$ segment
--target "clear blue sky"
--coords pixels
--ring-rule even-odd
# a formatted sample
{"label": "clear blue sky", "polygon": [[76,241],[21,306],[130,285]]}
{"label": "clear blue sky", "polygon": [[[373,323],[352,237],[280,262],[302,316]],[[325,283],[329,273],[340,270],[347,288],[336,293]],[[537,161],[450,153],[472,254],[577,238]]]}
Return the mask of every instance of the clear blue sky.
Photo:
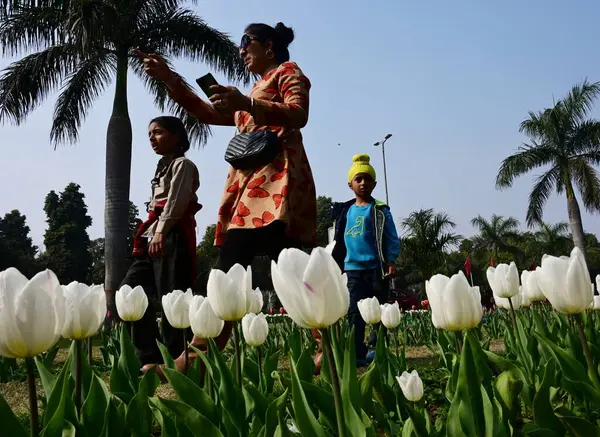
{"label": "clear blue sky", "polygon": [[[532,177],[521,178],[511,190],[496,192],[494,182],[499,163],[524,141],[517,128],[529,111],[549,106],[582,79],[600,80],[600,4],[595,1],[522,0],[486,1],[465,0],[443,1],[315,1],[292,2],[255,0],[249,3],[201,1],[194,8],[211,26],[231,34],[237,42],[248,22],[285,23],[296,30],[296,40],[291,47],[292,57],[312,81],[310,121],[303,134],[319,193],[343,201],[351,195],[345,183],[352,154],[370,153],[382,179],[375,195],[384,199],[381,151],[371,145],[388,133],[394,134],[387,144],[391,208],[398,220],[417,208],[430,207],[448,212],[457,222],[460,234],[471,235],[470,219],[478,214],[512,215],[523,221]],[[108,88],[90,111],[77,145],[59,147],[55,152],[48,141],[55,94],[19,127],[5,125],[2,129],[1,215],[15,208],[26,214],[35,244],[42,244],[45,224],[42,202],[50,189],[60,191],[71,181],[81,184],[93,221],[89,236],[95,238],[103,235],[105,133],[111,109],[113,87]],[[156,160],[146,138],[147,122],[158,114],[140,82],[132,76],[129,91],[129,104],[134,133],[131,198],[141,209],[148,198]],[[228,167],[223,160],[224,148],[234,133],[234,128],[216,128],[204,149],[190,150],[189,157],[198,165],[201,175],[200,201],[205,207],[197,216],[200,238],[208,224],[214,223]],[[545,211],[545,220],[552,222],[567,220],[566,199],[553,196]],[[190,82],[208,71],[205,65],[176,60],[174,65]],[[600,234],[599,217],[584,214],[584,228]],[[3,69],[10,60],[0,60]],[[219,82],[224,83],[222,75],[215,74]]]}

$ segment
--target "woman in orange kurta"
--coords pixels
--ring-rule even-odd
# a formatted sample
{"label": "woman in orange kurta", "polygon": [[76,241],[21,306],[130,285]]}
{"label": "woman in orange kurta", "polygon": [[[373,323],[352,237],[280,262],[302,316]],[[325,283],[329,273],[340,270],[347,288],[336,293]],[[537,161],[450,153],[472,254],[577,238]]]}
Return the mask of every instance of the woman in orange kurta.
{"label": "woman in orange kurta", "polygon": [[[184,84],[158,55],[149,55],[144,59],[145,71],[151,76],[165,82],[172,98],[201,122],[214,125],[235,125],[240,133],[264,130],[276,132],[282,144],[281,150],[275,159],[263,167],[247,170],[229,169],[217,221],[215,245],[221,246],[219,269],[226,271],[235,264],[250,265],[256,255],[266,255],[275,260],[283,248],[316,246],[316,192],[312,173],[304,147],[300,130],[308,122],[310,81],[290,58],[288,47],[295,37],[292,30],[279,22],[275,28],[265,24],[252,24],[247,27],[240,46],[240,54],[250,72],[260,76],[247,97],[236,88],[217,85],[211,87],[216,94],[210,96],[211,103],[202,100]],[[225,346],[231,327],[226,325],[218,344]],[[193,340],[196,346],[202,346],[202,341]]]}

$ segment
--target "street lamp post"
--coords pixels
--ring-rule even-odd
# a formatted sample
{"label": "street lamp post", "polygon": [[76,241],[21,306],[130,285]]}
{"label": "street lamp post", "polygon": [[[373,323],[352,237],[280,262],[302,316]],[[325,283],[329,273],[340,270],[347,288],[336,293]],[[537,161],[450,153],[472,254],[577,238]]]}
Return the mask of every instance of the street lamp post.
{"label": "street lamp post", "polygon": [[381,146],[383,159],[384,176],[384,180],[386,197],[386,204],[390,205],[389,204],[389,198],[388,187],[387,176],[386,161],[385,148],[385,144],[388,139],[392,137],[392,134],[388,134],[384,137],[383,141],[379,141],[375,143],[374,142],[374,146]]}

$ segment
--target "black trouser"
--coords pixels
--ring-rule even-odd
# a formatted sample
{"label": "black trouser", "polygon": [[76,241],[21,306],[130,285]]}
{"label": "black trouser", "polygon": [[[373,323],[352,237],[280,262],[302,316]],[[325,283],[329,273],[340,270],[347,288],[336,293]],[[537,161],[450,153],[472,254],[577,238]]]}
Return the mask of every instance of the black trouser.
{"label": "black trouser", "polygon": [[220,251],[218,266],[219,269],[226,272],[235,264],[239,264],[245,267],[250,266],[256,256],[264,255],[272,260],[277,261],[279,255],[282,250],[288,248],[300,248],[301,244],[297,241],[285,235],[285,223],[278,221],[262,228],[250,229],[240,229],[228,231]]}
{"label": "black trouser", "polygon": [[[156,318],[157,308],[161,309],[161,297],[177,289],[185,291],[193,286],[193,264],[197,260],[191,259],[184,233],[179,227],[175,227],[165,236],[163,257],[151,258],[147,255],[136,258],[122,283],[133,287],[141,284],[149,300],[149,307],[141,320],[133,322],[134,332],[134,344],[136,348],[136,353],[143,366],[147,364],[162,363],[163,359],[156,343],[160,338],[172,357],[176,358],[184,351],[184,343],[183,334],[180,329],[176,329],[171,326],[161,310],[162,340],[160,334]],[[191,332],[188,328],[188,336],[191,340]]]}
{"label": "black trouser", "polygon": [[[387,302],[389,287],[389,281],[383,277],[380,269],[373,269],[371,270],[347,271],[350,300],[348,315],[349,324],[354,327],[356,354],[357,359],[365,359],[367,352],[367,347],[364,342],[366,324],[361,316],[357,305],[360,300],[367,298],[375,297],[379,300],[380,304]],[[379,325],[374,325],[368,343],[369,347],[375,348]]]}

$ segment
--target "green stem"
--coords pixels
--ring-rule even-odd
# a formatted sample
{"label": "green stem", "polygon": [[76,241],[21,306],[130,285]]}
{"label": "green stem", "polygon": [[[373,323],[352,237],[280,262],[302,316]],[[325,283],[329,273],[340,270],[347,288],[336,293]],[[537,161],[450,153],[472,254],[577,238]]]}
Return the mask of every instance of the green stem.
{"label": "green stem", "polygon": [[261,387],[266,391],[266,382],[263,381],[264,377],[262,369],[262,359],[260,350],[260,346],[256,348],[257,362],[259,374],[259,389],[260,391]]}
{"label": "green stem", "polygon": [[321,332],[323,348],[326,355],[331,376],[333,388],[334,401],[338,428],[338,437],[345,437],[346,435],[344,414],[341,393],[340,383],[337,368],[337,363],[335,362],[334,355],[328,330],[324,328]]}
{"label": "green stem", "polygon": [[588,369],[588,374],[593,384],[597,391],[600,391],[600,379],[597,368],[594,363],[585,334],[584,329],[583,323],[581,319],[581,315],[577,314],[572,316],[577,327]]}
{"label": "green stem", "polygon": [[233,330],[234,344],[235,358],[236,380],[237,383],[240,388],[242,387],[242,379],[241,360],[240,341],[238,328],[239,322],[234,322]]}
{"label": "green stem", "polygon": [[[208,378],[206,380],[206,384],[205,386],[210,398],[214,400],[213,388],[212,383],[212,379],[210,375],[209,374],[208,370],[205,365],[204,378]],[[205,352],[209,362],[210,362],[210,348],[207,344],[206,351],[207,352]]]}
{"label": "green stem", "polygon": [[399,337],[398,332],[399,334],[399,330],[397,327],[394,331],[394,335],[396,351],[396,355],[398,358],[399,354]]}
{"label": "green stem", "polygon": [[189,359],[189,350],[187,340],[187,329],[182,329],[183,336],[184,352],[184,367],[186,373],[188,371]]}
{"label": "green stem", "polygon": [[39,428],[39,417],[36,386],[35,380],[34,363],[34,358],[25,358],[28,386],[29,397],[30,415],[30,437],[37,437]]}
{"label": "green stem", "polygon": [[515,334],[516,336],[517,330],[516,317],[514,308],[512,302],[511,298],[508,298],[509,303],[510,307],[510,311],[511,315],[512,323]]}
{"label": "green stem", "polygon": [[456,342],[457,353],[460,355],[462,351],[462,331],[454,331]]}
{"label": "green stem", "polygon": [[88,365],[92,366],[92,362],[93,344],[93,339],[94,338],[90,337],[87,342],[87,359]]}
{"label": "green stem", "polygon": [[82,340],[75,340],[75,359],[76,363],[75,388],[75,405],[77,413],[80,414],[81,410],[82,402]]}

